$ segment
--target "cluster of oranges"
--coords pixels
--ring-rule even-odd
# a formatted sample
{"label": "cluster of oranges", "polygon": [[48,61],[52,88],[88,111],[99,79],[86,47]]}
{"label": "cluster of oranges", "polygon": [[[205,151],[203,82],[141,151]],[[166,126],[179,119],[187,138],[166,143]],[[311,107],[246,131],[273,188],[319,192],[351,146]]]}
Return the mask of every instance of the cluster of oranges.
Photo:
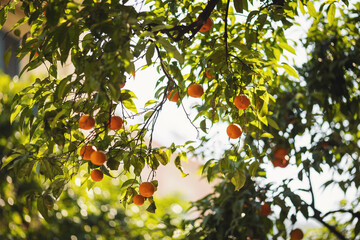
{"label": "cluster of oranges", "polygon": [[[91,161],[91,163],[97,166],[102,166],[107,160],[106,153],[102,151],[96,149],[96,147],[92,145],[88,144],[80,148],[80,155],[84,161],[85,160]],[[78,122],[79,122],[79,127],[84,130],[89,130],[95,127],[95,119],[91,116],[87,114],[82,116],[81,116]],[[107,125],[109,129],[116,131],[122,128],[123,124],[123,120],[121,117],[117,116],[112,116],[108,122]],[[93,169],[90,175],[91,179],[94,181],[101,181],[103,178],[103,173],[98,169]]]}
{"label": "cluster of oranges", "polygon": [[134,195],[132,199],[133,203],[137,205],[143,205],[146,199],[144,198],[147,198],[152,197],[155,191],[155,186],[150,182],[144,182],[140,184],[139,189],[139,194]]}

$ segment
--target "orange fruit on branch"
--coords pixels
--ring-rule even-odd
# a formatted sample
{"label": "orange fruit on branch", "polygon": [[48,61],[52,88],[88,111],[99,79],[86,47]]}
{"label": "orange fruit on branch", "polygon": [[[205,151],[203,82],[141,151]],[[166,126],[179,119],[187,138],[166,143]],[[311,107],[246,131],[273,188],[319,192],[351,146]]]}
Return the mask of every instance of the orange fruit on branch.
{"label": "orange fruit on branch", "polygon": [[141,195],[134,195],[132,199],[134,203],[134,204],[139,205],[143,205],[145,200],[145,198]]}
{"label": "orange fruit on branch", "polygon": [[209,71],[206,71],[205,74],[208,79],[214,78],[215,75],[213,74],[211,75]]}
{"label": "orange fruit on branch", "polygon": [[290,239],[293,240],[299,240],[303,239],[304,235],[301,229],[297,228],[297,229],[292,230],[290,234]]}
{"label": "orange fruit on branch", "polygon": [[237,96],[234,99],[234,105],[239,109],[243,110],[249,107],[250,104],[250,100],[247,95],[243,94],[241,94]]}
{"label": "orange fruit on branch", "polygon": [[168,94],[167,96],[169,100],[173,102],[177,102],[178,101],[180,96],[178,92],[174,93],[174,90],[171,90]]}
{"label": "orange fruit on branch", "polygon": [[139,191],[140,195],[142,195],[144,197],[150,197],[154,194],[155,190],[155,189],[154,185],[150,182],[144,182],[142,183],[141,183],[139,187]]}
{"label": "orange fruit on branch", "polygon": [[204,93],[203,88],[200,84],[192,84],[189,86],[187,91],[189,96],[196,98],[200,98],[203,94]]}
{"label": "orange fruit on branch", "polygon": [[80,155],[82,158],[82,159],[86,160],[90,160],[91,155],[95,150],[96,152],[96,148],[92,145],[85,145],[87,146],[83,146],[80,150]]}
{"label": "orange fruit on branch", "polygon": [[205,32],[209,31],[212,27],[213,26],[213,22],[211,18],[208,18],[204,24],[202,26],[199,31],[201,32]]}
{"label": "orange fruit on branch", "polygon": [[79,120],[79,127],[82,129],[87,130],[92,129],[95,125],[95,119],[91,116],[87,114],[82,116],[81,116]]}
{"label": "orange fruit on branch", "polygon": [[121,84],[120,83],[120,87],[121,89],[125,86],[126,82],[125,82]]}
{"label": "orange fruit on branch", "polygon": [[259,215],[261,215],[268,216],[272,213],[270,204],[266,203],[265,203],[261,205],[261,210],[260,208]]}
{"label": "orange fruit on branch", "polygon": [[115,131],[121,129],[121,128],[123,125],[123,119],[121,117],[117,116],[113,116],[110,118],[110,122],[108,122],[108,125],[110,129]]}
{"label": "orange fruit on branch", "polygon": [[95,151],[91,154],[90,159],[90,160],[94,165],[98,165],[98,166],[102,165],[106,162],[107,158],[105,153],[101,151]]}
{"label": "orange fruit on branch", "polygon": [[273,158],[272,162],[274,166],[274,167],[278,167],[285,168],[289,163],[289,158],[288,153],[290,152],[286,149],[282,147],[278,147],[274,152],[274,160]]}
{"label": "orange fruit on branch", "polygon": [[103,174],[99,169],[96,169],[92,170],[92,171],[90,175],[92,180],[98,182],[96,181],[101,181],[103,178]]}
{"label": "orange fruit on branch", "polygon": [[234,124],[230,124],[227,128],[226,132],[229,137],[230,138],[235,139],[239,138],[242,134],[242,129],[238,126]]}

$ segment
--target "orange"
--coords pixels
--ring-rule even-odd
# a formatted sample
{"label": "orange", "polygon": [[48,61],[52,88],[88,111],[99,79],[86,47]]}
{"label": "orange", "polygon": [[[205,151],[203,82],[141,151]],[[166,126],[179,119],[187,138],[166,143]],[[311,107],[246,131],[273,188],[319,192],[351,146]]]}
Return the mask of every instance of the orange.
{"label": "orange", "polygon": [[241,94],[237,96],[234,99],[234,103],[237,108],[243,110],[249,107],[250,103],[250,100],[247,95],[243,94]]}
{"label": "orange", "polygon": [[234,139],[239,138],[242,134],[242,129],[238,126],[234,124],[230,124],[227,128],[226,132],[229,137],[230,138]]}
{"label": "orange", "polygon": [[205,32],[209,31],[212,27],[213,26],[213,22],[211,18],[208,18],[206,21],[206,23],[202,25],[202,26],[199,31],[201,32]]}
{"label": "orange", "polygon": [[192,84],[189,86],[187,91],[189,96],[196,98],[200,98],[203,94],[204,93],[203,88],[200,84]]}
{"label": "orange", "polygon": [[139,191],[140,195],[142,195],[144,197],[150,197],[154,194],[155,190],[155,189],[154,185],[150,182],[144,182],[142,183],[141,183],[139,187]]}
{"label": "orange", "polygon": [[304,235],[301,229],[297,228],[298,229],[293,229],[295,230],[291,231],[290,235],[290,239],[293,240],[299,240],[303,239]]}
{"label": "orange", "polygon": [[112,116],[110,119],[110,124],[108,121],[109,127],[110,129],[115,131],[120,129],[123,125],[123,119],[121,117],[117,116]]}
{"label": "orange", "polygon": [[211,75],[209,71],[206,71],[205,73],[206,77],[210,79],[213,78],[214,78],[215,75],[213,74]]}
{"label": "orange", "polygon": [[85,145],[87,146],[83,146],[80,150],[80,155],[82,158],[82,159],[86,160],[90,160],[91,155],[95,150],[96,152],[96,148],[92,145]]}
{"label": "orange", "polygon": [[126,82],[125,82],[121,84],[120,83],[120,87],[121,89],[125,86]]}
{"label": "orange", "polygon": [[275,150],[274,155],[274,160],[273,158],[272,162],[274,166],[274,167],[278,167],[285,168],[289,163],[289,158],[288,153],[290,152],[286,149],[282,147],[279,147]]}
{"label": "orange", "polygon": [[261,205],[261,210],[260,208],[259,214],[262,215],[267,216],[271,214],[271,209],[270,205],[271,204],[265,203]]}
{"label": "orange", "polygon": [[103,178],[103,174],[99,169],[96,169],[92,170],[92,171],[90,175],[92,180],[98,182],[96,181],[101,181]]}
{"label": "orange", "polygon": [[95,165],[99,165],[97,166],[103,165],[106,160],[106,154],[104,152],[100,151],[95,151],[91,154],[90,158],[91,162]]}
{"label": "orange", "polygon": [[87,130],[92,129],[95,125],[95,119],[91,116],[86,114],[86,115],[81,116],[79,120],[79,127],[82,129]]}
{"label": "orange", "polygon": [[173,95],[174,90],[171,90],[167,96],[169,100],[173,102],[177,102],[178,101],[180,96],[178,92],[177,92],[174,94]]}
{"label": "orange", "polygon": [[143,205],[145,200],[145,198],[141,195],[135,195],[135,197],[134,195],[132,199],[134,203],[134,204],[139,205]]}

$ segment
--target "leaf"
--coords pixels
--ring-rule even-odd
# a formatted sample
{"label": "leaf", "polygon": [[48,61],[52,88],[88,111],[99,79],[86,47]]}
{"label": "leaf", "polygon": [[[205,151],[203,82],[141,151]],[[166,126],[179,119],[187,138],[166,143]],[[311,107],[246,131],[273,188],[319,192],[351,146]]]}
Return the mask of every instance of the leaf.
{"label": "leaf", "polygon": [[231,178],[231,182],[234,184],[235,188],[235,191],[239,191],[245,184],[246,180],[246,176],[243,170],[237,169],[237,171],[233,174],[235,175]]}
{"label": "leaf", "polygon": [[334,21],[335,17],[335,12],[336,8],[335,4],[330,4],[330,7],[328,8],[327,17],[328,20],[330,25],[332,25]]}
{"label": "leaf", "polygon": [[200,122],[200,126],[201,130],[205,133],[207,133],[206,130],[206,120],[205,119]]}
{"label": "leaf", "polygon": [[268,123],[269,125],[277,130],[281,130],[280,129],[277,123],[275,122],[277,121],[275,121],[269,117],[267,117]]}
{"label": "leaf", "polygon": [[184,59],[183,57],[175,46],[171,45],[167,40],[163,38],[159,38],[158,41],[165,49],[169,55],[169,56],[174,58],[182,65],[184,63]]}
{"label": "leaf", "polygon": [[40,104],[36,103],[35,103],[32,108],[31,110],[32,114],[36,117],[38,117],[38,105]]}
{"label": "leaf", "polygon": [[302,2],[302,0],[298,0],[299,7],[302,14],[305,15],[305,11],[304,6]]}
{"label": "leaf", "polygon": [[48,209],[45,204],[44,201],[43,197],[41,195],[39,198],[38,196],[37,203],[37,208],[40,213],[45,220],[48,221],[49,221],[48,210]]}
{"label": "leaf", "polygon": [[308,11],[310,15],[311,16],[315,18],[317,18],[317,14],[318,15],[314,6],[312,2],[310,1],[308,1],[307,4]]}
{"label": "leaf", "polygon": [[295,55],[296,55],[295,49],[286,43],[284,42],[280,42],[279,45],[280,47]]}
{"label": "leaf", "polygon": [[127,100],[123,100],[122,102],[125,107],[129,110],[135,113],[139,113],[137,111],[137,109],[132,99],[125,99]]}
{"label": "leaf", "polygon": [[273,138],[274,136],[272,134],[268,133],[264,133],[259,137],[268,138]]}
{"label": "leaf", "polygon": [[163,165],[167,165],[169,163],[170,159],[168,157],[167,153],[161,149],[157,150],[159,151],[154,152],[154,155],[157,160]]}
{"label": "leaf", "polygon": [[154,104],[158,102],[157,100],[150,100],[146,102],[144,106],[145,107],[149,106],[150,105]]}
{"label": "leaf", "polygon": [[259,162],[255,160],[249,167],[249,172],[251,176],[255,176],[256,173],[259,166]]}
{"label": "leaf", "polygon": [[11,57],[12,53],[12,45],[10,45],[10,46],[5,52],[3,56],[4,62],[6,67],[8,67]]}
{"label": "leaf", "polygon": [[282,66],[289,75],[294,77],[298,79],[299,77],[297,73],[292,67],[285,63],[283,63]]}
{"label": "leaf", "polygon": [[[234,6],[237,13],[243,13],[243,6],[242,2],[243,0],[234,0]],[[245,0],[246,1],[248,0]]]}
{"label": "leaf", "polygon": [[147,211],[151,213],[155,213],[156,210],[156,206],[154,201],[153,200],[146,210]]}
{"label": "leaf", "polygon": [[139,182],[135,179],[130,179],[126,181],[122,184],[121,188],[126,188],[131,186],[135,184],[136,186],[138,183]]}
{"label": "leaf", "polygon": [[152,62],[152,58],[154,54],[154,48],[155,50],[154,44],[150,44],[150,45],[147,49],[146,55],[146,59],[147,65],[150,65]]}

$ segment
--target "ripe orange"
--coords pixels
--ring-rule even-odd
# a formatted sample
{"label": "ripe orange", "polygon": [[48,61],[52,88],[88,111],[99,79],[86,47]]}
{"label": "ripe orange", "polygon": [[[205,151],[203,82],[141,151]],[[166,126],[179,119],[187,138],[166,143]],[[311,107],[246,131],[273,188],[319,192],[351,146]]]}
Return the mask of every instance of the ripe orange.
{"label": "ripe orange", "polygon": [[226,132],[229,137],[230,138],[234,139],[239,138],[242,134],[242,129],[238,126],[234,124],[230,124],[227,128]]}
{"label": "ripe orange", "polygon": [[205,32],[209,31],[212,27],[213,26],[213,22],[211,18],[208,18],[206,21],[206,23],[202,25],[202,26],[199,31],[201,32]]}
{"label": "ripe orange", "polygon": [[240,109],[244,110],[244,109],[248,108],[250,104],[250,100],[247,95],[243,94],[241,94],[237,96],[234,99],[234,103],[237,108]]}
{"label": "ripe orange", "polygon": [[214,78],[215,75],[213,74],[211,75],[209,71],[206,71],[205,73],[206,77],[210,79],[213,78]]}
{"label": "ripe orange", "polygon": [[144,197],[150,197],[154,194],[155,190],[155,189],[154,185],[150,182],[144,182],[142,183],[141,183],[139,187],[139,191],[140,195],[142,195]]}
{"label": "ripe orange", "polygon": [[96,152],[96,148],[92,145],[85,145],[87,146],[83,146],[80,150],[80,155],[82,158],[82,159],[86,160],[90,160],[91,155],[95,150]]}
{"label": "ripe orange", "polygon": [[203,94],[204,93],[203,88],[200,84],[192,84],[189,86],[187,91],[189,96],[196,98],[200,98]]}
{"label": "ripe orange", "polygon": [[79,120],[79,127],[82,129],[87,130],[92,129],[95,125],[95,119],[91,116],[87,114],[82,116],[81,116]]}
{"label": "ripe orange", "polygon": [[126,82],[125,82],[121,84],[120,83],[120,87],[121,89],[125,86]]}
{"label": "ripe orange", "polygon": [[269,216],[271,213],[271,209],[270,204],[266,203],[265,203],[261,205],[261,208],[259,212],[260,215]]}
{"label": "ripe orange", "polygon": [[105,164],[103,163],[106,162],[106,154],[104,152],[100,151],[95,151],[91,154],[90,158],[91,162],[95,165],[99,165],[98,166]]}
{"label": "ripe orange", "polygon": [[110,129],[115,131],[120,129],[123,125],[123,119],[121,117],[117,116],[112,116],[110,119],[110,124],[108,121],[109,127]]}
{"label": "ripe orange", "polygon": [[178,101],[180,96],[178,92],[177,92],[174,94],[173,95],[174,90],[171,90],[167,96],[169,100],[173,102],[177,102]]}
{"label": "ripe orange", "polygon": [[274,167],[278,167],[285,168],[289,163],[289,158],[288,153],[290,152],[286,149],[282,147],[278,147],[274,152],[274,159],[272,161]]}
{"label": "ripe orange", "polygon": [[103,174],[99,169],[96,169],[92,170],[92,171],[90,175],[92,180],[98,182],[96,181],[101,181],[103,178]]}
{"label": "ripe orange", "polygon": [[134,195],[132,199],[134,203],[134,204],[139,205],[143,205],[145,200],[145,198],[141,195],[135,195],[135,197]]}
{"label": "ripe orange", "polygon": [[293,229],[295,230],[291,231],[290,235],[290,239],[293,240],[299,240],[303,239],[304,235],[301,229],[297,228],[298,229]]}

